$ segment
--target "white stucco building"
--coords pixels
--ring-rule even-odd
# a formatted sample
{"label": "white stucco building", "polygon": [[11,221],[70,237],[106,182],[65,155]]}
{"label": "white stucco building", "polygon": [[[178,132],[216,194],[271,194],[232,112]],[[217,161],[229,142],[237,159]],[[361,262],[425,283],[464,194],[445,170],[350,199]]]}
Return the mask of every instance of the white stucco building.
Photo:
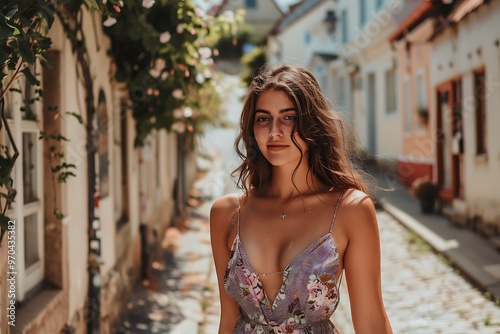
{"label": "white stucco building", "polygon": [[335,11],[336,5],[335,1],[331,0],[306,0],[292,7],[290,11],[277,23],[267,38],[266,54],[269,61],[273,63],[301,65],[308,67],[314,54],[335,54],[338,49],[338,45],[335,38],[325,28],[325,19]]}
{"label": "white stucco building", "polygon": [[265,38],[277,20],[279,20],[283,15],[283,13],[275,0],[223,0],[217,9],[217,13],[221,13],[226,10],[230,10],[234,11],[240,9],[245,9],[245,22],[254,29],[252,36],[257,40]]}
{"label": "white stucco building", "polygon": [[440,197],[444,203],[450,205],[450,209],[444,209],[458,221],[478,229],[488,237],[500,233],[500,135],[497,128],[500,123],[500,114],[497,109],[500,104],[500,1],[468,1],[459,4],[437,28],[431,40],[431,64],[430,77],[436,98],[438,127],[442,129],[435,137],[438,167],[438,181],[441,187]]}
{"label": "white stucco building", "polygon": [[397,88],[397,58],[389,43],[388,38],[396,26],[393,15],[401,10],[401,3],[397,1],[355,1],[339,0],[337,6],[337,13],[338,21],[335,33],[340,45],[338,59],[330,63],[330,71],[333,78],[334,97],[340,108],[346,110],[346,115],[350,122],[352,133],[359,147],[378,163],[383,164],[393,169],[397,168],[397,159],[401,152],[401,140],[400,113],[398,109]]}

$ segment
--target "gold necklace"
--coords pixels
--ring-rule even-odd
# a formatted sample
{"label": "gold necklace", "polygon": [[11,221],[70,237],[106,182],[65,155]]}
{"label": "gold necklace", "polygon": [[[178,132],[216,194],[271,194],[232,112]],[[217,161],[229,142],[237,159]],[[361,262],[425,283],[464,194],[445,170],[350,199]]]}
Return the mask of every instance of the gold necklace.
{"label": "gold necklace", "polygon": [[285,219],[287,217],[286,212],[296,200],[297,200],[298,196],[287,206],[287,208],[281,212],[280,217],[281,219]]}

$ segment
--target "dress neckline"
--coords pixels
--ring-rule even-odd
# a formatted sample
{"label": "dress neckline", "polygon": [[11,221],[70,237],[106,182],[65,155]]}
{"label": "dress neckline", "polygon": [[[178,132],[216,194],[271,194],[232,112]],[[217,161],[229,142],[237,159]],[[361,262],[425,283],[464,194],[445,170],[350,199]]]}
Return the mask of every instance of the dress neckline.
{"label": "dress neckline", "polygon": [[[277,305],[275,305],[278,296],[282,291],[284,289],[287,272],[292,265],[301,257],[305,254],[309,254],[330,239],[332,243],[335,250],[337,250],[336,244],[331,233],[328,232],[314,240],[306,247],[293,258],[283,270],[283,274],[282,281],[280,287],[276,296],[272,302],[264,288],[259,274],[254,267],[246,252],[243,244],[240,238],[239,233],[236,235],[234,243],[240,254],[250,269],[251,273],[255,275],[257,281],[260,285],[263,293],[263,297],[268,303],[271,308],[271,311],[275,309]],[[308,252],[311,248],[315,248],[312,251]]]}
{"label": "dress neckline", "polygon": [[[271,302],[264,288],[259,274],[255,269],[247,254],[241,241],[240,234],[240,202],[238,196],[237,223],[237,231],[232,250],[234,251],[236,246],[242,257],[246,262],[249,268],[256,277],[257,283],[260,284],[263,294],[263,298],[267,301],[272,310],[274,310],[277,298],[284,288],[287,274],[289,269],[296,260],[306,254],[309,249],[316,247],[311,252],[318,248],[328,240],[331,240],[334,248],[337,252],[337,247],[332,234],[334,223],[336,218],[340,203],[345,192],[343,190],[338,197],[334,212],[330,224],[330,228],[328,232],[313,241],[295,256],[290,261],[283,271],[283,275],[281,284],[277,294],[272,303]],[[337,286],[334,287],[338,290]]]}

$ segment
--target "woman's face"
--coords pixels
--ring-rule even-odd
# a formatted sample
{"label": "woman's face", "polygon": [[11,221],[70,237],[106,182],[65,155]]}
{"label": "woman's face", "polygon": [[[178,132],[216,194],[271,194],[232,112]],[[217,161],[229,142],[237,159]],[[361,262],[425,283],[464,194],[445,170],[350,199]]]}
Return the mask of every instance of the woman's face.
{"label": "woman's face", "polygon": [[258,98],[256,104],[254,122],[254,134],[259,148],[264,157],[274,166],[282,166],[291,163],[295,166],[302,155],[299,150],[292,141],[292,135],[305,154],[307,148],[306,143],[297,135],[293,131],[295,127],[297,112],[293,103],[285,92],[270,90],[261,93]]}

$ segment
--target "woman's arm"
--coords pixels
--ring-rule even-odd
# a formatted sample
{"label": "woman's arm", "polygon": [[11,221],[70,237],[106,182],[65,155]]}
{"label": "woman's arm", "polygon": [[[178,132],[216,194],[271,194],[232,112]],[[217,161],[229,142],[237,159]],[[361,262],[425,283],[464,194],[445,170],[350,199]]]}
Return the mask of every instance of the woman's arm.
{"label": "woman's arm", "polygon": [[346,231],[348,239],[348,244],[344,256],[344,265],[349,294],[354,329],[357,334],[393,334],[383,303],[381,287],[380,252],[380,242],[377,219],[373,203],[367,195],[359,191],[355,191],[349,197],[345,206],[346,211]]}
{"label": "woman's arm", "polygon": [[[237,304],[232,297],[227,294],[224,288],[224,276],[228,264],[230,253],[229,245],[231,245],[234,238],[231,220],[237,207],[237,199],[235,196],[227,195],[215,201],[211,208],[210,217],[210,231],[212,251],[216,268],[221,306],[221,313],[219,330],[218,334],[232,334],[237,321],[240,317],[240,312]],[[232,238],[228,237],[233,234]]]}

